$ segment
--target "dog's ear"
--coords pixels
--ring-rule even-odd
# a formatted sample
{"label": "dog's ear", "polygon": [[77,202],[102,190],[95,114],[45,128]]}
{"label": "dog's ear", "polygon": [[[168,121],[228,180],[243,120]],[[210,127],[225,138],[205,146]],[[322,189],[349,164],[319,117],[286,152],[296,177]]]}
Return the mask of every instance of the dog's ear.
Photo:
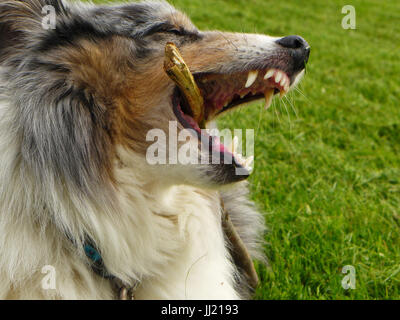
{"label": "dog's ear", "polygon": [[65,14],[66,10],[61,1],[62,0],[0,0],[0,63],[13,54],[21,50],[28,45],[29,41],[46,31],[43,29],[42,22],[46,12],[44,9],[48,6],[54,7],[54,12],[56,15]]}

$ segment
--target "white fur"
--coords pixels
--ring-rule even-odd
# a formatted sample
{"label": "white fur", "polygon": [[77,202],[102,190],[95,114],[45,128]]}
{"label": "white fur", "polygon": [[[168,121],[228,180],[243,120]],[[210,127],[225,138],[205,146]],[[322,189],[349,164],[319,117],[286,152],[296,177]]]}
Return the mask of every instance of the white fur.
{"label": "white fur", "polygon": [[[53,177],[46,177],[49,183],[45,186],[37,185],[19,156],[19,139],[12,126],[13,108],[3,99],[0,103],[0,193],[0,298],[25,299],[47,298],[82,299],[113,298],[114,293],[108,281],[95,275],[87,264],[81,249],[74,246],[60,229],[67,228],[75,236],[88,231],[102,251],[103,258],[109,271],[129,283],[136,279],[141,281],[135,297],[142,299],[233,299],[240,298],[233,285],[234,269],[225,245],[220,220],[220,211],[217,191],[207,191],[185,186],[175,186],[165,182],[161,183],[158,178],[163,173],[156,171],[164,169],[149,166],[143,157],[121,148],[118,150],[120,161],[114,165],[117,186],[114,191],[116,195],[112,205],[99,195],[98,204],[82,198],[72,190],[66,193],[62,183]],[[56,271],[56,290],[42,290],[41,282],[45,275],[40,272],[45,265],[53,265]]]}

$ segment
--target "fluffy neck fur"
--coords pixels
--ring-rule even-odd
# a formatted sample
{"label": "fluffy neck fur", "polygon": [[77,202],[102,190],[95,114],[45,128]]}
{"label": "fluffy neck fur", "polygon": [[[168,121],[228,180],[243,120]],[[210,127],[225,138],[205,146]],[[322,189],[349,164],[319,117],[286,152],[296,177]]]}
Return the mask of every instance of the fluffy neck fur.
{"label": "fluffy neck fur", "polygon": [[[12,108],[3,100],[0,104],[0,181],[0,248],[1,252],[0,269],[0,298],[112,298],[114,294],[108,281],[98,277],[92,272],[85,259],[82,243],[85,233],[94,239],[100,250],[108,271],[128,283],[137,280],[143,281],[136,297],[143,298],[237,298],[232,279],[234,272],[225,244],[220,222],[220,210],[217,192],[202,190],[186,186],[174,186],[158,183],[154,180],[155,172],[149,168],[144,159],[126,150],[119,150],[119,161],[115,165],[115,186],[112,194],[99,194],[96,203],[83,197],[65,182],[55,176],[46,177],[48,184],[39,186],[20,157],[18,136],[11,130]],[[57,273],[56,290],[43,290],[40,283],[44,276],[40,270],[47,265],[54,266]],[[76,246],[66,238],[67,233],[77,241]]]}

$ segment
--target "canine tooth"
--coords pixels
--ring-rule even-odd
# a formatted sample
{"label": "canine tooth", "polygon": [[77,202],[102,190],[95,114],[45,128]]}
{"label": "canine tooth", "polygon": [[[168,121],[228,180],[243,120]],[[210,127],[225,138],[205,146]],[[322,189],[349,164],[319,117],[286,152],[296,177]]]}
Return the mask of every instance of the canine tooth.
{"label": "canine tooth", "polygon": [[239,162],[244,168],[245,163],[245,159],[242,154],[235,154],[235,157],[238,163]]}
{"label": "canine tooth", "polygon": [[278,83],[279,83],[283,75],[283,73],[279,71],[278,71],[275,77],[275,82]]}
{"label": "canine tooth", "polygon": [[283,88],[280,92],[280,98],[281,98],[289,91],[285,88],[287,87]]}
{"label": "canine tooth", "polygon": [[280,84],[283,88],[286,82],[286,77],[283,77],[280,82]]}
{"label": "canine tooth", "polygon": [[267,89],[264,93],[265,97],[265,110],[266,110],[270,107],[273,97],[274,93],[274,89],[273,88],[269,88],[271,89]]}
{"label": "canine tooth", "polygon": [[[287,77],[285,77],[286,81],[285,82],[285,88],[289,87],[290,83],[290,79]],[[288,91],[287,89],[286,91]]]}
{"label": "canine tooth", "polygon": [[236,161],[248,171],[251,173],[253,169],[251,165],[252,164],[254,160],[254,156],[245,157],[241,154],[239,153],[233,152],[233,155]]}
{"label": "canine tooth", "polygon": [[288,81],[285,86],[285,88],[284,88],[286,92],[288,92],[290,87],[289,81]]}
{"label": "canine tooth", "polygon": [[236,153],[234,155],[236,161],[248,171],[250,172],[252,171],[252,167],[251,164],[253,163],[254,159],[254,157],[252,156],[245,158],[242,154]]}
{"label": "canine tooth", "polygon": [[264,77],[265,81],[266,80],[272,77],[273,76],[275,71],[273,69],[269,69],[271,70],[268,70]]}
{"label": "canine tooth", "polygon": [[251,71],[249,72],[247,81],[245,85],[245,88],[249,88],[256,80],[258,75],[258,71],[256,69],[255,71]]}
{"label": "canine tooth", "polygon": [[242,154],[238,153],[234,152],[236,153],[233,153],[234,156],[236,161],[242,165],[244,164],[244,160]]}
{"label": "canine tooth", "polygon": [[280,98],[282,98],[287,92],[288,91],[284,88],[283,87],[281,91],[280,89]]}
{"label": "canine tooth", "polygon": [[244,158],[244,162],[243,166],[250,172],[252,171],[252,167],[251,164],[252,164],[254,160],[254,156],[251,156],[247,158]]}

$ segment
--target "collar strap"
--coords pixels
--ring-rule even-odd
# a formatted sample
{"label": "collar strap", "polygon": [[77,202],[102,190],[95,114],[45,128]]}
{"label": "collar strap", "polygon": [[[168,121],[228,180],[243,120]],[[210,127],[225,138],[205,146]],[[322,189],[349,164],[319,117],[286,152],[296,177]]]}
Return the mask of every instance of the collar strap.
{"label": "collar strap", "polygon": [[84,250],[87,257],[91,262],[91,267],[94,272],[98,275],[104,278],[109,279],[115,278],[114,276],[107,271],[100,253],[96,246],[94,245],[92,239],[88,240],[84,243]]}
{"label": "collar strap", "polygon": [[[134,294],[136,290],[140,284],[140,281],[135,281],[132,286],[128,286],[120,279],[108,272],[101,255],[100,252],[92,239],[86,236],[85,238],[86,240],[83,247],[85,254],[91,263],[91,270],[99,276],[105,279],[110,280],[112,285],[113,289],[116,293],[117,298],[121,300],[134,300]],[[71,237],[67,235],[67,237],[73,244],[77,244]]]}

